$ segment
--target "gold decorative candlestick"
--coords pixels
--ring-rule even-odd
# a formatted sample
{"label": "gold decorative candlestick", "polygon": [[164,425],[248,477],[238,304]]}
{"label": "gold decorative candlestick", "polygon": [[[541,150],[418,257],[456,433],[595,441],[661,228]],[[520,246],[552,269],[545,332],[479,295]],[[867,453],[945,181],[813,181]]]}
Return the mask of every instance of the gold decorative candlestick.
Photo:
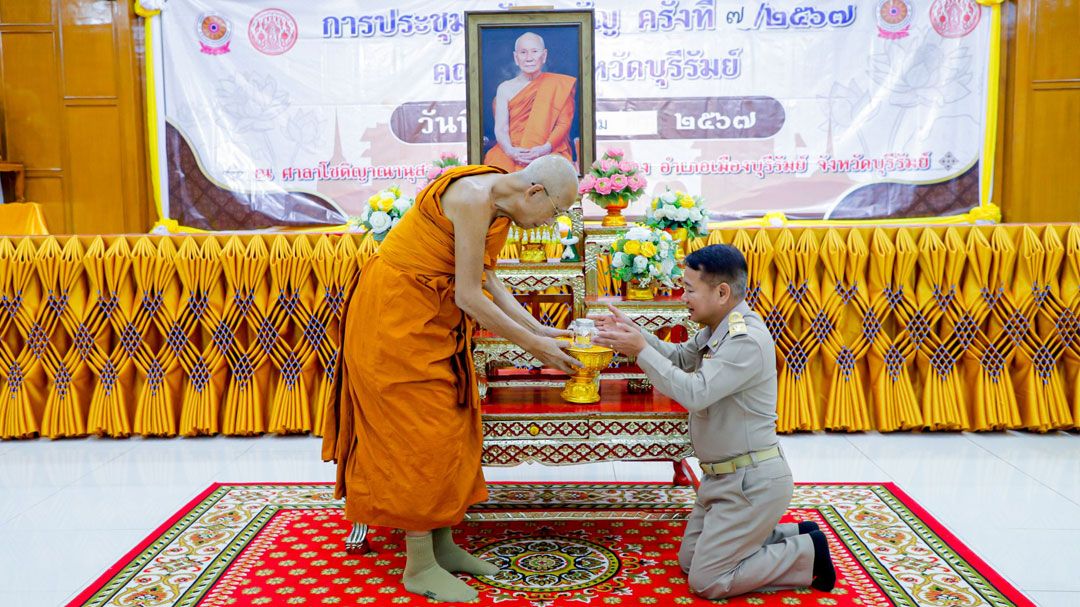
{"label": "gold decorative candlestick", "polygon": [[583,366],[577,369],[565,385],[561,395],[563,399],[571,403],[584,404],[594,403],[600,401],[598,376],[600,372],[610,364],[614,354],[612,349],[595,345],[587,346],[573,346],[565,350],[581,362]]}

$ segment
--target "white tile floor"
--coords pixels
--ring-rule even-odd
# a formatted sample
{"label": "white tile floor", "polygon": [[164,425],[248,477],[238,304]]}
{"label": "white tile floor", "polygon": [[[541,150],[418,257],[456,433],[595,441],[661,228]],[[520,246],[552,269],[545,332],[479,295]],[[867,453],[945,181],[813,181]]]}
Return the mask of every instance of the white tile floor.
{"label": "white tile floor", "polygon": [[[61,606],[211,482],[333,481],[334,467],[319,460],[319,439],[308,437],[266,437],[254,439],[90,440],[0,442],[0,607]],[[1080,607],[1080,436],[1073,434],[1032,435],[1019,433],[979,434],[934,434],[858,435],[820,434],[781,438],[798,481],[869,482],[894,481],[1036,603],[1049,607]],[[487,469],[489,480],[669,481],[672,475],[670,463],[600,463],[559,468],[536,465]]]}

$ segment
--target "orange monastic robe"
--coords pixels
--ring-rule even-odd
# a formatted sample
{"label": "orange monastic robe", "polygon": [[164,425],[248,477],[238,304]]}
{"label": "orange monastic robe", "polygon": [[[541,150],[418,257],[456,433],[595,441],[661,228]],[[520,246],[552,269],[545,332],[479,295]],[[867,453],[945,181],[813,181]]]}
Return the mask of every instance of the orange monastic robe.
{"label": "orange monastic robe", "polygon": [[[576,79],[570,76],[545,72],[527,85],[508,102],[509,132],[511,142],[515,147],[530,148],[547,143],[551,144],[553,154],[560,154],[573,162],[571,146],[568,135],[574,118],[575,104]],[[518,165],[503,150],[501,146],[495,145],[485,154],[484,163],[510,171],[521,170],[525,165]]]}
{"label": "orange monastic robe", "polygon": [[[467,508],[488,498],[481,466],[482,433],[480,404],[471,352],[471,339],[475,324],[455,303],[455,256],[453,223],[444,216],[440,197],[456,178],[500,171],[486,166],[466,166],[449,171],[419,193],[415,205],[381,243],[378,253],[365,263],[345,316],[339,398],[325,417],[323,460],[337,460],[336,498],[345,497],[345,517],[353,522],[418,531],[455,525],[461,521]],[[490,226],[485,243],[484,267],[493,268],[509,231],[509,220],[501,217]]]}

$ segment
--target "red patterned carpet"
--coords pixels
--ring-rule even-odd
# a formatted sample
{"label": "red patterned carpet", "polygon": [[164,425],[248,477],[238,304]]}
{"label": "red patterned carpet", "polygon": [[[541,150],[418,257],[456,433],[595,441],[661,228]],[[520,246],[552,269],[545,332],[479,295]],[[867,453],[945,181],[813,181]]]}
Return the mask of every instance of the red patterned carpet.
{"label": "red patterned carpet", "polygon": [[[860,606],[925,605],[947,607],[1033,605],[892,485],[798,485],[787,520],[814,520],[828,533],[838,571],[838,587],[831,593],[807,590],[752,594],[725,601],[707,601],[691,596],[675,555],[693,498],[693,489],[650,483],[498,484],[491,484],[491,500],[473,509],[455,534],[459,543],[502,568],[496,577],[464,578],[480,591],[479,604],[540,607],[596,605],[651,605]],[[350,529],[328,484],[213,485],[112,568],[70,605],[83,606],[427,605],[433,601],[405,592],[400,583],[404,559],[402,533],[374,528],[369,538],[376,552],[364,555],[346,554],[342,544]]]}

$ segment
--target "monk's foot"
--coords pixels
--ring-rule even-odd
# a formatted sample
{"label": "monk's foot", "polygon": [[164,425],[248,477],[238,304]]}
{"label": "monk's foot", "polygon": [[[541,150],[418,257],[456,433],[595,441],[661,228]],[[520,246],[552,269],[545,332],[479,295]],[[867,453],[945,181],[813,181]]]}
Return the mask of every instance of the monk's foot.
{"label": "monk's foot", "polygon": [[426,533],[422,535],[406,535],[406,564],[402,582],[407,591],[438,601],[449,602],[467,602],[477,599],[478,592],[440,566],[435,558],[432,534]]}
{"label": "monk's foot", "polygon": [[455,544],[452,538],[450,528],[443,528],[432,531],[435,556],[438,563],[446,571],[466,573],[473,575],[493,576],[499,572],[499,567],[491,563],[470,554]]}
{"label": "monk's foot", "polygon": [[403,577],[403,584],[407,591],[438,601],[449,602],[467,602],[475,600],[478,596],[478,591],[472,588],[437,564],[433,565],[424,570],[417,572],[411,572],[407,570]]}

